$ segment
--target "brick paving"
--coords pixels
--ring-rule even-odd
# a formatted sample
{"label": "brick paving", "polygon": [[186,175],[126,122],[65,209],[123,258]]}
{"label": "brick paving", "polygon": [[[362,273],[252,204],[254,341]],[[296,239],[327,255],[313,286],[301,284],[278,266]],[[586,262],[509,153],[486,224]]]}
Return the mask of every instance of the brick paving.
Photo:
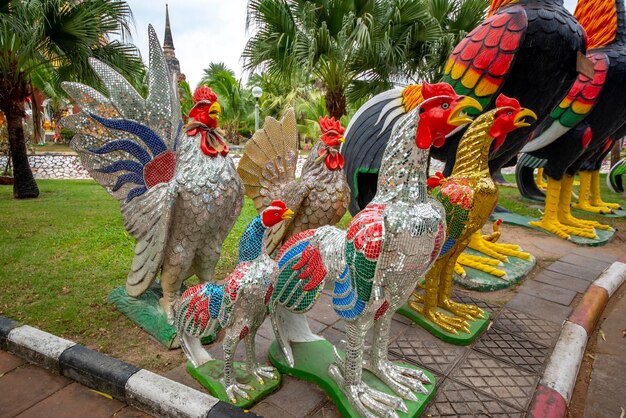
{"label": "brick paving", "polygon": [[[540,259],[542,250],[548,251],[553,262],[543,263],[544,268],[536,268],[515,291],[508,290],[483,294],[458,290],[453,293],[453,299],[466,303],[474,303],[490,312],[492,322],[488,330],[468,347],[453,346],[437,339],[397,314],[393,321],[389,354],[392,359],[419,366],[433,372],[437,380],[436,396],[426,408],[424,416],[490,416],[494,417],[525,416],[536,387],[560,331],[560,326],[591,282],[614,261],[623,255],[623,250],[614,247],[605,249],[581,247],[542,235],[539,240],[530,231],[523,246],[537,251]],[[13,355],[0,350],[0,418],[36,416],[145,417],[144,413],[88,389],[60,376],[25,363]],[[324,392],[313,384],[284,376],[281,389],[250,410],[266,418],[316,417],[338,417],[339,413]],[[337,345],[344,338],[342,321],[338,321],[332,309],[330,292],[325,290],[309,315],[312,330]],[[600,394],[622,389],[601,384],[611,372],[612,358],[621,353],[621,360],[615,363],[621,373],[626,371],[622,345],[618,341],[601,353],[595,386],[589,388]],[[265,360],[273,334],[267,319],[257,334],[257,355]],[[168,378],[200,390],[204,390],[185,370],[182,364],[163,374]],[[222,358],[221,346],[215,345],[207,347],[213,357]],[[591,411],[586,416],[600,416]],[[623,321],[613,327],[623,326]],[[238,358],[243,358],[240,348]]]}
{"label": "brick paving", "polygon": [[123,403],[76,383],[71,380],[42,368],[27,363],[18,357],[4,351],[0,351],[0,414],[0,418],[37,418],[41,417],[60,418],[74,418],[79,417],[102,418],[114,417],[119,418],[146,418],[150,416]]}

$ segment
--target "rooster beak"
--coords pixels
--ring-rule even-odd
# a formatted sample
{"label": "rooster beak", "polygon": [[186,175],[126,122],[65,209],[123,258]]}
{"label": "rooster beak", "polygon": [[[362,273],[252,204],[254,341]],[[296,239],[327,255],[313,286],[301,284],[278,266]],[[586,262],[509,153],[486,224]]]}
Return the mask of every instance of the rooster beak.
{"label": "rooster beak", "polygon": [[344,136],[342,136],[338,138],[337,141],[339,143],[344,143],[345,141],[345,140]]}
{"label": "rooster beak", "polygon": [[463,125],[472,122],[472,119],[466,114],[465,110],[470,108],[478,110],[480,113],[483,109],[482,106],[478,101],[471,97],[465,96],[456,106],[452,111],[447,121],[448,125],[457,126]]}
{"label": "rooster beak", "polygon": [[293,217],[294,213],[292,210],[288,209],[286,209],[282,216],[282,219],[289,219]]}
{"label": "rooster beak", "polygon": [[530,126],[530,123],[527,123],[524,119],[525,117],[529,117],[533,119],[535,122],[537,119],[537,115],[531,110],[526,108],[522,108],[522,109],[516,116],[514,120],[514,125],[518,128],[528,126]]}
{"label": "rooster beak", "polygon": [[210,106],[208,113],[210,118],[211,117],[213,119],[218,119],[221,112],[221,107],[217,101]]}

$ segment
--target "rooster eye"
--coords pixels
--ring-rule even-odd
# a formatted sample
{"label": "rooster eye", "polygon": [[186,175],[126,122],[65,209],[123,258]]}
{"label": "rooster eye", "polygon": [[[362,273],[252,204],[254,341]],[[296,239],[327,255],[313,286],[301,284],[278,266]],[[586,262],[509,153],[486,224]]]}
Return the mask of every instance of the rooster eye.
{"label": "rooster eye", "polygon": [[508,111],[507,114],[509,116],[513,115],[513,112],[512,111]]}
{"label": "rooster eye", "polygon": [[450,108],[449,107],[449,103],[443,103],[441,106],[441,108],[446,109]]}

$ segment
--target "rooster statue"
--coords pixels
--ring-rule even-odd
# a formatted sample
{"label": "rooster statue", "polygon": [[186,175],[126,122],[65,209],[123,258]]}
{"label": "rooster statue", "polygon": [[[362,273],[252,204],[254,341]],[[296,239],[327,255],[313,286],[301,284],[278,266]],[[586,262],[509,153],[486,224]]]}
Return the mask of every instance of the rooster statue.
{"label": "rooster statue", "polygon": [[[270,316],[286,365],[279,360],[273,363],[279,368],[300,367],[312,356],[322,358],[324,353],[318,349],[304,356],[295,355],[291,342],[313,342],[321,338],[310,333],[302,314],[311,308],[326,280],[334,281],[333,309],[345,322],[346,345],[344,359],[336,350],[333,363],[323,367],[348,400],[357,415],[368,417],[379,416],[396,416],[396,410],[408,411],[403,399],[416,402],[414,391],[425,393],[429,379],[419,370],[394,364],[387,357],[391,318],[398,308],[406,302],[415,286],[416,278],[425,273],[438,254],[445,239],[444,211],[440,204],[429,196],[426,185],[428,151],[431,145],[441,146],[447,134],[457,127],[470,121],[464,112],[471,107],[480,111],[480,105],[474,99],[457,95],[448,84],[423,84],[424,102],[407,115],[394,129],[383,158],[376,196],[369,205],[352,219],[346,231],[330,226],[304,231],[290,238],[281,248],[277,256],[280,270],[278,282],[270,303]],[[363,368],[369,370],[390,389],[391,393],[384,393],[369,386],[363,380]],[[365,336],[373,326],[373,342],[368,358],[364,360]]]}
{"label": "rooster statue", "polygon": [[270,117],[266,117],[263,129],[257,131],[251,140],[246,143],[243,156],[238,166],[238,171],[244,183],[247,196],[251,198],[258,212],[263,210],[271,200],[282,199],[295,213],[295,217],[272,229],[268,241],[268,253],[272,253],[288,238],[297,233],[307,229],[336,224],[347,211],[350,193],[343,171],[344,160],[338,149],[340,144],[344,142],[343,134],[344,130],[334,118],[319,118],[319,124],[322,134],[316,146],[310,153],[302,169],[301,179],[296,179],[295,174],[298,154],[296,121],[294,111],[290,108],[284,114],[280,122]]}
{"label": "rooster statue", "polygon": [[580,76],[566,97],[553,111],[547,128],[526,145],[522,151],[530,155],[523,158],[517,168],[520,190],[528,197],[542,197],[537,188],[527,180],[534,168],[542,166],[548,179],[543,219],[530,223],[567,240],[573,235],[591,239],[597,239],[596,229],[609,230],[610,226],[594,221],[575,218],[570,211],[573,177],[579,170],[581,179],[579,201],[574,207],[596,213],[609,213],[620,206],[602,201],[599,189],[599,170],[602,160],[623,132],[622,126],[626,117],[626,14],[623,0],[604,0],[600,1],[580,0],[574,13],[588,33],[590,50],[588,56],[594,64],[596,72],[593,78]]}
{"label": "rooster statue", "polygon": [[275,285],[278,269],[276,262],[269,257],[266,250],[266,241],[268,229],[291,217],[294,213],[281,201],[274,201],[250,222],[240,240],[239,255],[240,261],[222,285],[211,283],[199,284],[186,290],[174,305],[176,328],[181,341],[181,346],[195,369],[213,359],[202,346],[201,337],[214,333],[220,328],[224,328],[226,332],[222,345],[224,353],[223,382],[227,397],[233,404],[237,404],[237,396],[248,400],[253,387],[239,382],[235,379],[234,358],[238,342],[245,339],[246,355],[245,370],[263,386],[265,378],[276,379],[273,368],[258,365],[255,353],[255,334],[265,318],[266,308]]}
{"label": "rooster statue", "polygon": [[[426,275],[424,297],[416,289],[409,304],[410,308],[432,323],[449,333],[458,334],[459,330],[470,333],[468,320],[485,317],[480,308],[451,301],[451,291],[454,266],[457,258],[466,247],[472,235],[484,225],[498,201],[498,189],[490,175],[488,161],[490,146],[495,139],[495,151],[503,145],[508,134],[516,129],[528,126],[526,118],[536,119],[536,115],[531,110],[520,107],[518,100],[500,94],[496,100],[496,108],[477,117],[467,130],[460,141],[455,165],[449,178],[443,179],[439,177],[429,179],[429,186],[434,187],[441,186],[437,196],[446,211],[447,239],[438,258]],[[440,333],[429,324],[425,324],[431,332]],[[408,315],[413,319],[423,323],[416,315]],[[437,309],[448,311],[452,316]],[[476,337],[476,333],[466,343]]]}
{"label": "rooster statue", "polygon": [[[577,57],[585,51],[583,30],[571,14],[564,8],[562,0],[492,0],[489,17],[456,46],[445,67],[443,81],[450,83],[458,94],[466,94],[478,100],[486,109],[494,106],[498,93],[517,98],[519,102],[535,111],[541,122],[565,95],[577,76]],[[346,163],[346,174],[352,191],[351,212],[355,213],[366,205],[375,193],[377,172],[385,145],[394,124],[421,101],[420,87],[414,85],[378,94],[357,112],[346,132],[346,142],[342,148]],[[502,147],[490,155],[490,169],[493,174],[515,157],[526,141],[531,128],[522,128],[512,133]],[[520,251],[518,246],[486,241],[477,230],[469,247],[505,263],[510,256],[531,260],[530,254]],[[431,149],[432,156],[446,162],[443,175],[449,175],[455,163],[457,150],[462,131],[451,136],[440,149]],[[473,267],[485,271],[494,271],[489,264],[469,263]]]}
{"label": "rooster statue", "polygon": [[213,280],[215,266],[220,256],[221,246],[241,210],[243,203],[243,185],[228,154],[228,149],[216,128],[220,107],[214,93],[207,87],[199,88],[194,95],[195,106],[190,114],[189,123],[184,129],[175,85],[170,79],[166,62],[154,29],[149,27],[150,62],[148,76],[148,95],[146,100],[119,74],[94,58],[90,63],[108,91],[108,98],[89,86],[76,83],[63,83],[63,87],[81,109],[80,113],[66,117],[62,125],[76,133],[71,145],[92,177],[120,202],[125,228],[137,242],[126,286],[127,295],[137,297],[147,290],[159,273],[163,296],[160,302],[170,322],[173,318],[172,306],[185,279],[195,274],[204,282]]}

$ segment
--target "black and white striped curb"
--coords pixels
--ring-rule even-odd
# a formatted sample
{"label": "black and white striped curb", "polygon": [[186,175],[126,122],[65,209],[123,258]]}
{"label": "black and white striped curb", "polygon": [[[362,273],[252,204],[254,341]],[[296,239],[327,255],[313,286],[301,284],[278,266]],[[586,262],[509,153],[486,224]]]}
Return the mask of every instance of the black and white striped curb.
{"label": "black and white striped curb", "polygon": [[79,383],[105,393],[125,403],[157,417],[222,418],[230,417],[239,418],[250,418],[258,416],[206,394],[156,374],[100,353],[70,341],[29,326],[24,325],[0,315],[0,349],[10,352],[33,363],[54,371]]}

